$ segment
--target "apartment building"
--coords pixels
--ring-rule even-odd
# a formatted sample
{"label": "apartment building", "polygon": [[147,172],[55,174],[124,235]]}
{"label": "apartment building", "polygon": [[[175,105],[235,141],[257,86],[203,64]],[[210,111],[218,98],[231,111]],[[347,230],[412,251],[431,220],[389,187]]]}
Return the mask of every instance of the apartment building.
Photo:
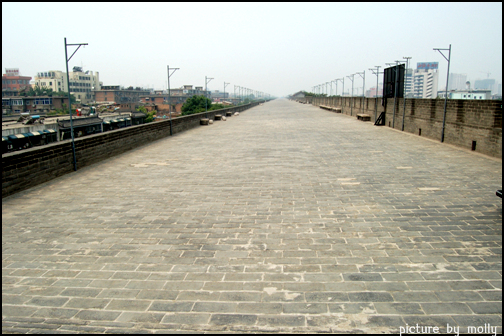
{"label": "apartment building", "polygon": [[93,90],[100,90],[102,84],[99,80],[99,74],[97,71],[94,75],[93,71],[83,71],[82,67],[74,66],[72,72],[69,73],[69,77],[70,85],[68,85],[66,73],[58,70],[52,70],[44,72],[39,72],[35,78],[35,85],[42,87],[46,87],[50,88],[55,92],[68,92],[70,89],[70,93],[74,95],[78,103],[86,104],[94,101],[94,97]]}
{"label": "apartment building", "polygon": [[438,62],[424,62],[420,63],[417,63],[417,69],[407,69],[405,73],[405,94],[407,98],[419,98],[434,99],[437,97],[438,85]]}
{"label": "apartment building", "polygon": [[68,92],[68,86],[67,82],[66,73],[61,71],[55,70],[51,70],[44,72],[38,72],[35,78],[35,86],[43,88],[49,88],[53,90],[53,92]]}
{"label": "apartment building", "polygon": [[6,73],[2,77],[2,90],[11,91],[15,90],[18,91],[30,85],[30,80],[31,82],[32,77],[25,76],[21,76],[18,68],[6,68]]}
{"label": "apartment building", "polygon": [[111,85],[109,86],[101,86],[101,88],[93,91],[96,103],[112,103],[121,104],[130,103],[137,104],[140,100],[140,96],[148,95],[150,94],[150,90],[138,87],[134,88],[132,87],[124,88],[118,85]]}

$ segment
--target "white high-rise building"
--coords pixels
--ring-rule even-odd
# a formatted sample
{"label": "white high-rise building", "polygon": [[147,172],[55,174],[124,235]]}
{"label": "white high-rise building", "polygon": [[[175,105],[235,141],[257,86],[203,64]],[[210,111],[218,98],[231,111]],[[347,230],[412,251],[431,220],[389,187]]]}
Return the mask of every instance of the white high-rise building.
{"label": "white high-rise building", "polygon": [[437,97],[438,83],[438,62],[433,62],[427,63],[417,63],[417,69],[407,69],[405,79],[406,81],[405,86],[406,90],[405,94],[407,98],[419,98],[434,99]]}

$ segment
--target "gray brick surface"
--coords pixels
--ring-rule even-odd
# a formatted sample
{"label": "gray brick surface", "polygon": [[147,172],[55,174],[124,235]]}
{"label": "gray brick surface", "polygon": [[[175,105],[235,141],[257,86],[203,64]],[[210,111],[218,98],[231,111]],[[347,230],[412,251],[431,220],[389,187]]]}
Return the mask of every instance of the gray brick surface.
{"label": "gray brick surface", "polygon": [[488,325],[502,327],[502,201],[494,195],[502,186],[502,161],[413,135],[359,121],[351,117],[284,100],[275,100],[213,125],[199,127],[151,143],[2,199],[2,295],[3,332],[17,333],[195,333],[199,332],[374,333],[397,333],[406,323],[445,327],[449,324],[463,327]]}

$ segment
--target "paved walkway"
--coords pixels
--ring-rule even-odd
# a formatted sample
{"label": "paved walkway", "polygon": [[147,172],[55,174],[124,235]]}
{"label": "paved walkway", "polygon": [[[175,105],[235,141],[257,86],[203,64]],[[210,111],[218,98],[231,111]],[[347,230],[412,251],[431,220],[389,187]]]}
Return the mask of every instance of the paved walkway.
{"label": "paved walkway", "polygon": [[502,187],[502,161],[341,115],[286,100],[275,100],[233,117],[159,141],[86,168],[2,200],[2,311],[4,332],[89,332],[164,333],[228,331],[233,332],[398,332],[407,326],[436,327],[449,332],[468,332],[468,327],[502,327],[501,296],[502,273],[501,256],[502,201],[494,193]]}

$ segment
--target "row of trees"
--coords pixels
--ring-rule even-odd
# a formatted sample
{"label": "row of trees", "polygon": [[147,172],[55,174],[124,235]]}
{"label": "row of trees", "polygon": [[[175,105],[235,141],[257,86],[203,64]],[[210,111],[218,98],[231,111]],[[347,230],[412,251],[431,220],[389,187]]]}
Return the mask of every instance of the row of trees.
{"label": "row of trees", "polygon": [[305,96],[322,97],[327,97],[328,95],[324,93],[320,94],[310,92],[302,91],[303,92]]}
{"label": "row of trees", "polygon": [[225,108],[226,106],[222,104],[212,104],[212,101],[208,98],[204,96],[200,95],[194,95],[188,99],[183,105],[181,109],[182,111],[182,115],[188,115],[203,112],[206,110],[209,111]]}

